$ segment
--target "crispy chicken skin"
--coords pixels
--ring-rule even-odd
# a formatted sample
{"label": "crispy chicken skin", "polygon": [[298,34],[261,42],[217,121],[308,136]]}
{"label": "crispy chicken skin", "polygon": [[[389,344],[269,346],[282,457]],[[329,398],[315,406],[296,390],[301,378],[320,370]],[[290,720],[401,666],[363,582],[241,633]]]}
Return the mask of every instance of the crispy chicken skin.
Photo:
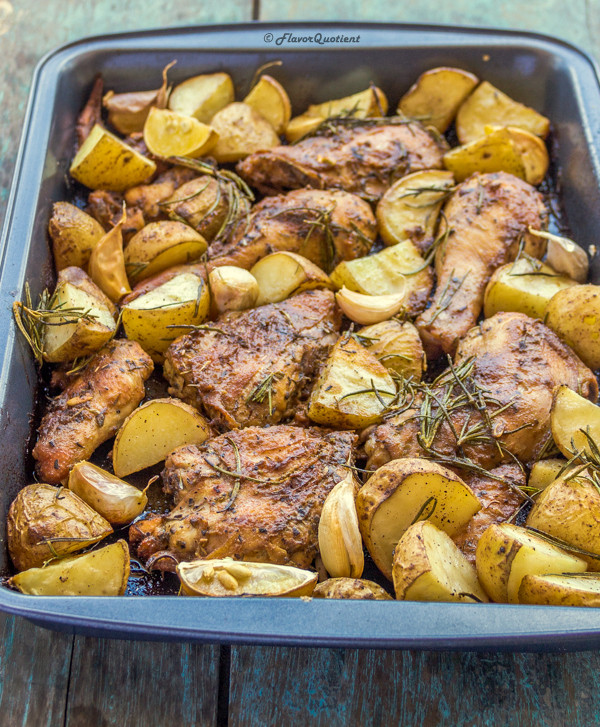
{"label": "crispy chicken skin", "polygon": [[100,444],[113,436],[124,420],[142,400],[145,394],[144,383],[153,370],[153,363],[137,342],[126,340],[113,340],[97,353],[77,378],[65,388],[63,392],[52,401],[40,424],[38,439],[33,451],[40,480],[49,484],[58,484],[66,479],[73,465],[88,458]]}
{"label": "crispy chicken skin", "polygon": [[506,464],[490,470],[490,477],[479,474],[459,473],[464,482],[472,489],[482,504],[482,509],[476,513],[462,529],[451,538],[474,566],[477,545],[482,534],[492,524],[504,522],[514,514],[525,500],[516,488],[526,486],[526,476],[522,469],[516,464]]}
{"label": "crispy chicken skin", "polygon": [[261,258],[273,252],[283,250],[301,254],[328,272],[341,260],[348,260],[367,255],[376,237],[376,220],[368,203],[353,194],[336,190],[324,191],[312,189],[299,189],[284,195],[265,198],[253,208],[249,218],[241,218],[227,239],[214,243],[209,250],[209,258],[213,265],[234,265],[249,269]]}
{"label": "crispy chicken skin", "polygon": [[[304,568],[309,567],[318,551],[318,524],[323,504],[329,492],[349,471],[344,465],[352,463],[352,447],[356,438],[353,432],[326,432],[319,429],[279,425],[266,428],[253,427],[218,436],[202,444],[181,447],[168,456],[163,474],[164,490],[173,494],[176,506],[171,513],[139,521],[130,528],[130,541],[143,561],[154,555],[155,567],[173,571],[176,562],[198,558],[218,558],[226,556],[253,561],[295,565]],[[241,473],[240,478],[224,472]],[[169,557],[160,557],[164,551]]]}
{"label": "crispy chicken skin", "polygon": [[[462,394],[463,405],[457,406],[462,390],[448,369],[444,380],[435,387],[434,394],[440,402],[449,391],[446,406],[452,426],[444,416],[429,447],[443,457],[467,457],[474,463],[487,469],[517,457],[522,462],[535,461],[550,438],[550,411],[555,387],[564,384],[595,403],[598,395],[598,386],[594,375],[559,337],[541,322],[520,313],[497,313],[471,330],[459,345],[454,363],[455,371],[472,360],[472,373],[463,382],[472,395],[484,390],[490,421],[486,421],[476,407]],[[423,455],[423,450],[417,439],[426,425],[421,410],[414,406],[388,419],[368,433],[365,445],[369,469],[376,469],[392,459]],[[456,434],[469,431],[475,434],[458,445]],[[433,402],[430,416],[435,415],[438,406]],[[424,400],[419,394],[416,404]]]}
{"label": "crispy chicken skin", "polygon": [[207,413],[219,429],[227,429],[274,424],[293,417],[299,400],[306,392],[330,346],[337,340],[340,320],[333,293],[327,290],[314,290],[301,293],[281,303],[267,305],[238,313],[227,313],[216,320],[210,329],[196,330],[179,338],[171,344],[165,355],[164,374],[171,385],[169,392]]}
{"label": "crispy chicken skin", "polygon": [[271,195],[290,189],[309,187],[320,189],[341,189],[358,195],[369,201],[378,200],[393,182],[409,173],[425,169],[441,168],[443,155],[447,148],[443,141],[433,136],[419,122],[379,124],[365,122],[350,126],[332,120],[330,129],[319,135],[302,140],[293,145],[281,146],[251,154],[237,165],[238,173],[263,194]]}
{"label": "crispy chicken skin", "polygon": [[516,258],[522,239],[527,253],[539,258],[544,253],[545,241],[528,233],[528,226],[541,230],[546,224],[547,213],[540,193],[532,186],[512,175],[500,172],[491,174],[475,174],[458,187],[446,205],[444,210],[449,232],[436,254],[435,263],[437,286],[428,309],[421,314],[416,323],[429,357],[434,357],[443,352],[453,354],[459,340],[475,324],[482,309],[485,288],[494,270]]}

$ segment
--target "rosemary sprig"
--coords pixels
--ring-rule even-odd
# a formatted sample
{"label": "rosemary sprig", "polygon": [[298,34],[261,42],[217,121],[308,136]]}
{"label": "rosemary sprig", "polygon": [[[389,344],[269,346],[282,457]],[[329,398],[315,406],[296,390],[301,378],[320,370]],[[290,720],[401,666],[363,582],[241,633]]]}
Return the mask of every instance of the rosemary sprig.
{"label": "rosemary sprig", "polygon": [[246,403],[255,402],[262,403],[267,398],[268,400],[269,416],[272,416],[274,410],[272,401],[273,391],[273,387],[276,380],[282,378],[283,374],[279,372],[268,374],[250,393],[246,399]]}
{"label": "rosemary sprig", "polygon": [[228,502],[224,508],[217,512],[224,512],[230,509],[233,505],[236,499],[240,489],[242,473],[241,466],[241,459],[239,449],[237,443],[229,437],[225,437],[226,441],[233,447],[236,463],[236,468],[233,488]]}
{"label": "rosemary sprig", "polygon": [[568,543],[562,539],[558,538],[531,526],[525,526],[527,530],[544,540],[565,550],[579,554],[596,560],[600,560],[600,555],[591,552]]}
{"label": "rosemary sprig", "polygon": [[437,506],[437,498],[433,496],[427,498],[419,510],[417,514],[411,523],[413,525],[421,520],[426,520],[430,518],[433,514]]}

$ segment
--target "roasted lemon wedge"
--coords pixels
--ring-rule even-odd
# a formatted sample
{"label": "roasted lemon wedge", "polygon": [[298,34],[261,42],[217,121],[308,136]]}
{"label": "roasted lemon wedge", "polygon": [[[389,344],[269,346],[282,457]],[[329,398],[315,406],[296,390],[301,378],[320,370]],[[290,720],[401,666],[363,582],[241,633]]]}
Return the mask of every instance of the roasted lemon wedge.
{"label": "roasted lemon wedge", "polygon": [[165,109],[160,109],[152,107],[144,125],[143,134],[145,143],[149,151],[156,156],[164,157],[179,156],[195,158],[209,151],[216,143],[218,139],[218,134],[214,129],[192,117]]}

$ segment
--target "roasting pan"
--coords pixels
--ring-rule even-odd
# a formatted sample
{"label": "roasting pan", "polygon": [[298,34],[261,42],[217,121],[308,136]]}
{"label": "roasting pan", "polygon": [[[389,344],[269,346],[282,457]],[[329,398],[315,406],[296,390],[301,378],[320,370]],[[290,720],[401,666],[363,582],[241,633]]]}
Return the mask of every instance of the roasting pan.
{"label": "roasting pan", "polygon": [[[565,216],[574,238],[583,245],[600,241],[600,85],[595,62],[575,48],[560,41],[528,33],[411,25],[331,23],[221,25],[217,26],[141,32],[85,39],[65,46],[47,55],[36,68],[0,248],[0,473],[0,577],[11,574],[4,528],[9,505],[20,489],[32,481],[33,467],[28,442],[36,425],[37,372],[30,351],[16,330],[11,315],[12,302],[23,297],[24,283],[29,280],[34,298],[54,277],[46,230],[52,202],[67,198],[67,172],[73,148],[75,120],[99,71],[108,87],[119,91],[155,88],[163,67],[173,59],[178,60],[168,79],[175,83],[198,73],[225,70],[233,75],[238,98],[247,92],[255,69],[272,60],[283,61],[275,74],[287,89],[297,114],[309,104],[353,93],[372,82],[386,90],[392,107],[421,72],[439,65],[457,65],[491,82],[516,99],[540,110],[552,120],[554,149]],[[57,630],[108,637],[236,643],[388,648],[541,650],[597,648],[600,644],[600,610],[579,608],[499,605],[282,599],[207,599],[164,596],[105,598],[29,597],[0,586],[0,609]],[[600,282],[598,260],[592,266],[592,280]]]}

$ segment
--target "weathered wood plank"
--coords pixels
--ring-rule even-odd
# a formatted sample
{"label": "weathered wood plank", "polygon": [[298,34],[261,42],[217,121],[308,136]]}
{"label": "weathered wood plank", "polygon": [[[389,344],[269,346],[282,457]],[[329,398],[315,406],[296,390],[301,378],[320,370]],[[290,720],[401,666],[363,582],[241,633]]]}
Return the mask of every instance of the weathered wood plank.
{"label": "weathered wood plank", "polygon": [[21,725],[25,727],[55,727],[63,724],[65,703],[73,639],[71,635],[55,633],[33,625],[24,619],[0,614],[0,724],[10,727]]}
{"label": "weathered wood plank", "polygon": [[396,22],[493,27],[537,32],[562,38],[600,57],[600,4],[595,0],[528,0],[504,0],[497,2],[490,0],[457,0],[451,3],[442,3],[437,0],[420,0],[416,2],[388,3],[366,3],[359,0],[334,0],[324,3],[320,0],[293,0],[283,3],[278,0],[260,0],[260,19],[267,21],[303,20],[310,19],[328,20],[345,19],[356,21]]}
{"label": "weathered wood plank", "polygon": [[60,45],[86,36],[153,28],[247,21],[252,18],[252,0],[229,0],[219,3],[185,3],[151,2],[147,0],[129,0],[123,3],[113,2],[81,2],[77,0],[44,0],[0,0],[0,55],[2,62],[0,69],[0,195],[0,222],[3,218],[20,136],[27,97],[34,67],[43,54]]}
{"label": "weathered wood plank", "polygon": [[309,725],[313,727],[341,727],[347,725],[366,727],[405,725],[412,727],[498,727],[552,727],[567,724],[585,726],[599,724],[600,699],[596,676],[600,663],[600,654],[594,652],[567,654],[507,654],[296,649],[243,647],[232,649],[230,684],[229,727]]}
{"label": "weathered wood plank", "polygon": [[91,727],[97,725],[104,727],[163,727],[167,725],[209,727],[216,724],[219,666],[219,647],[197,645],[123,641],[77,637],[74,648],[66,711],[65,727]]}

